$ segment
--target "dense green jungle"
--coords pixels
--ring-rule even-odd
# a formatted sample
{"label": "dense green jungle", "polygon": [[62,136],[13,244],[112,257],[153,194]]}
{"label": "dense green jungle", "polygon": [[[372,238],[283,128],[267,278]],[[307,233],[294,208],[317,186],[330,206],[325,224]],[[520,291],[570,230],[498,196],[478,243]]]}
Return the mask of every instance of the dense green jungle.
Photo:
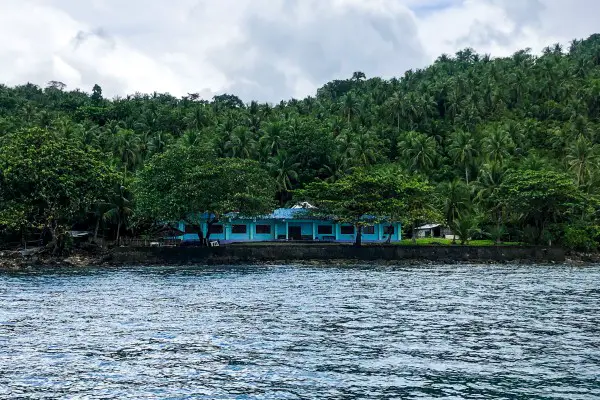
{"label": "dense green jungle", "polygon": [[166,93],[136,94],[108,99],[97,84],[88,92],[68,89],[62,82],[52,81],[44,88],[30,83],[13,87],[0,85],[0,236],[3,247],[15,247],[37,242],[61,252],[70,246],[67,231],[91,231],[95,237],[113,241],[155,235],[166,223],[183,220],[200,227],[203,214],[209,224],[224,219],[231,211],[253,216],[306,199],[319,207],[319,212],[362,227],[365,214],[401,220],[407,236],[418,223],[439,222],[452,229],[461,243],[472,239],[562,246],[583,251],[595,251],[600,243],[600,34],[584,40],[573,40],[567,48],[555,43],[536,55],[526,48],[509,57],[495,58],[466,49],[451,55],[442,55],[431,65],[388,80],[356,72],[350,77],[325,83],[313,96],[274,103],[244,102],[233,94],[221,94],[208,101],[194,93],[178,98]]}

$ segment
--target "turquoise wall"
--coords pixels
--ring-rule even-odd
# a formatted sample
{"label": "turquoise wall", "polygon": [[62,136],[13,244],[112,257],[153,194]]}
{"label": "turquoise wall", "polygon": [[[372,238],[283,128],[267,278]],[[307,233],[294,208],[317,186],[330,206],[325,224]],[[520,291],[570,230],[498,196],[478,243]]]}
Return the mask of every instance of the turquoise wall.
{"label": "turquoise wall", "polygon": [[[235,220],[229,223],[215,224],[218,225],[223,225],[223,233],[212,233],[210,239],[228,242],[261,241],[269,241],[276,240],[280,237],[285,237],[288,228],[295,226],[301,227],[301,234],[305,237],[313,237],[317,240],[334,240],[340,242],[354,242],[357,230],[352,234],[342,234],[341,229],[342,225],[347,226],[351,225],[339,224],[328,221],[300,220],[287,221],[271,220]],[[374,224],[374,233],[370,234],[363,233],[363,241],[368,242],[385,242],[388,236],[384,233],[386,227],[391,224],[385,224]],[[395,231],[392,237],[392,241],[397,241],[401,240],[401,224],[394,223]],[[256,225],[267,225],[271,227],[271,232],[262,234],[256,232]],[[332,234],[318,234],[318,226],[332,226]],[[179,238],[185,241],[195,241],[199,239],[197,234],[185,234]],[[233,225],[246,225],[246,233],[233,233],[232,228]],[[179,222],[179,229],[185,232],[185,222]],[[207,225],[203,224],[203,231],[207,232]]]}

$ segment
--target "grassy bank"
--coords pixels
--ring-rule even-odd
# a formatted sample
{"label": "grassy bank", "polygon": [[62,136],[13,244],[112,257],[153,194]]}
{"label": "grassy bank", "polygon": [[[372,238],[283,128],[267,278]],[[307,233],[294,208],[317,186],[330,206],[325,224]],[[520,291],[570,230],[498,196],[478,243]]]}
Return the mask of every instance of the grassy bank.
{"label": "grassy bank", "polygon": [[[406,239],[392,244],[403,246],[413,246],[416,244],[418,246],[445,246],[460,245],[460,241],[457,239],[454,244],[452,239],[432,238],[425,238],[421,239],[417,239],[416,243],[411,239]],[[493,240],[472,240],[464,244],[470,246],[494,246],[498,245]],[[524,244],[517,242],[503,242],[499,244],[501,246],[518,246]]]}

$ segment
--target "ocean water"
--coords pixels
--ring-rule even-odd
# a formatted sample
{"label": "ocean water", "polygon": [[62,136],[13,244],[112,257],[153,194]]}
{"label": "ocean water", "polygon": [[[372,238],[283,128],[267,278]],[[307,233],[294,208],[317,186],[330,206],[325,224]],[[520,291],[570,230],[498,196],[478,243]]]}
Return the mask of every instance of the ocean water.
{"label": "ocean water", "polygon": [[494,399],[600,399],[600,267],[491,265],[457,266],[431,265],[403,267],[283,265],[279,266],[165,267],[47,271],[35,273],[0,274],[0,399],[390,399],[397,398]]}

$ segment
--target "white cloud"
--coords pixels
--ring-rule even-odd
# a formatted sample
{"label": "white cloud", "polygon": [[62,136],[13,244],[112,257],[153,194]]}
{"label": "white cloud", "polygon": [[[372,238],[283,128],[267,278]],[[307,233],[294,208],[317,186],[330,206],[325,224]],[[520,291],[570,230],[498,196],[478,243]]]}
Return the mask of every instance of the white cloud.
{"label": "white cloud", "polygon": [[600,13],[600,2],[593,0],[388,0],[172,0],[168,2],[157,0],[3,0],[0,4],[0,62],[3,67],[3,83],[14,85],[29,81],[42,85],[51,80],[64,81],[70,88],[79,87],[88,91],[98,82],[106,95],[122,95],[134,92],[168,91],[176,95],[198,92],[207,97],[222,91],[234,92],[246,100],[253,98],[271,101],[310,94],[327,81],[348,76],[355,70],[386,77],[403,74],[406,69],[425,66],[443,52],[452,53],[469,45],[481,53],[504,56],[526,46],[538,51],[546,45],[583,37],[600,30],[600,25],[594,17]]}

